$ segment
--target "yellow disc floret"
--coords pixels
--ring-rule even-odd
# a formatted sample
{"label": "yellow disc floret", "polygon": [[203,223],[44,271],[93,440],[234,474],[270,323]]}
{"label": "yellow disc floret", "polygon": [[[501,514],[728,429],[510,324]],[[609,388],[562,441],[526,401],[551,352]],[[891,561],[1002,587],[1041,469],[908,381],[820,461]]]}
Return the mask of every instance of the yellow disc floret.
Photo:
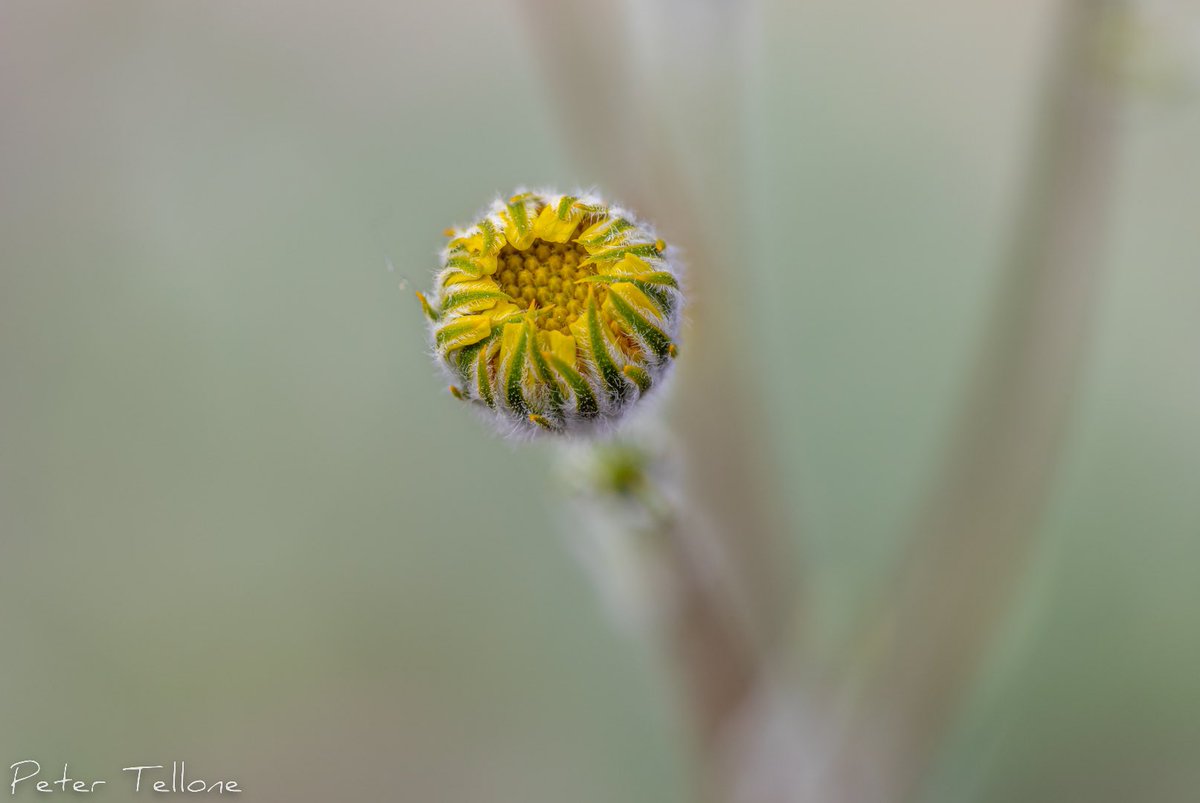
{"label": "yellow disc floret", "polygon": [[677,352],[680,304],[678,277],[666,254],[667,246],[628,212],[589,197],[522,192],[506,200],[497,200],[478,222],[464,229],[451,229],[432,301],[419,293],[439,361],[455,379],[453,394],[491,410],[513,432],[573,433],[616,421],[644,394],[663,381]]}
{"label": "yellow disc floret", "polygon": [[[540,329],[566,332],[570,324],[577,320],[582,312],[590,285],[586,278],[596,274],[596,265],[585,264],[590,254],[579,243],[554,243],[535,238],[529,248],[523,252],[507,244],[499,251],[496,283],[513,302],[520,305],[535,304],[544,314],[536,318]],[[602,306],[606,289],[602,286],[596,289],[598,303]]]}

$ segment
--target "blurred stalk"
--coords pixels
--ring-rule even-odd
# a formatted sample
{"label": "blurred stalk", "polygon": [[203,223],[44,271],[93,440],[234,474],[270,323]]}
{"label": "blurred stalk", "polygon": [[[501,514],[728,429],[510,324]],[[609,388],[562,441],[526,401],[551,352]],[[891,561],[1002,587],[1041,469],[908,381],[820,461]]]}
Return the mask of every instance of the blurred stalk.
{"label": "blurred stalk", "polygon": [[[709,582],[713,565],[693,543],[687,524],[689,517],[678,480],[678,467],[671,458],[670,439],[654,429],[610,441],[565,445],[563,476],[572,480],[581,517],[572,517],[593,525],[593,537],[604,540],[592,553],[623,553],[606,565],[594,565],[600,584],[624,593],[631,599],[612,600],[618,608],[665,632],[670,638],[664,646],[682,670],[678,680],[691,702],[690,722],[704,751],[719,751],[728,712],[741,706],[757,660],[717,583]],[[631,603],[647,606],[645,610],[629,610]],[[622,576],[632,571],[637,577]]]}
{"label": "blurred stalk", "polygon": [[[651,96],[645,73],[636,70],[637,48],[629,45],[633,33],[618,9],[574,0],[518,0],[526,11],[530,46],[539,58],[575,158],[619,198],[657,223],[669,242],[681,248],[688,270],[690,326],[675,383],[672,422],[684,470],[684,509],[657,518],[677,598],[664,625],[704,763],[716,788],[729,788],[730,765],[728,736],[749,701],[780,628],[784,590],[795,586],[782,578],[781,535],[788,531],[771,490],[769,450],[743,358],[744,323],[735,318],[745,307],[728,269],[744,230],[741,219],[742,198],[735,185],[695,187],[668,137],[660,100]],[[714,129],[696,135],[713,137],[713,159],[723,159],[733,177],[742,158],[740,137],[717,134],[721,121],[736,128],[741,122],[735,92],[707,94]],[[719,85],[736,89],[739,50],[733,46],[711,54],[711,63],[689,65]],[[739,28],[739,6],[720,2],[709,9],[719,39],[727,43]]]}
{"label": "blurred stalk", "polygon": [[931,764],[956,707],[985,650],[1027,561],[1070,422],[1072,403],[1085,354],[1100,271],[1118,139],[1118,94],[1103,79],[1099,46],[1105,25],[1119,5],[1111,0],[1068,0],[1061,8],[1051,74],[1036,124],[1034,144],[1013,241],[958,428],[939,479],[924,507],[913,544],[867,630],[867,641],[884,645],[867,660],[871,676],[858,691],[836,796],[827,799],[861,802],[912,799]]}

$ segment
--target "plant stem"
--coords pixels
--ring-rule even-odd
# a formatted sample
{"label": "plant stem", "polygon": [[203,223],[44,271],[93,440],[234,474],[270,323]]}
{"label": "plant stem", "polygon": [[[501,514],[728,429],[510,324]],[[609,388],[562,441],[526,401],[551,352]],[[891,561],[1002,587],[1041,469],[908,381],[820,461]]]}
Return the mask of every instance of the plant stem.
{"label": "plant stem", "polygon": [[[923,509],[911,550],[897,572],[896,581],[869,625],[870,632],[887,634],[887,646],[873,661],[874,674],[860,697],[841,779],[852,791],[839,799],[860,801],[909,799],[915,794],[1027,560],[1064,443],[1077,382],[1085,354],[1103,254],[1104,237],[1118,138],[1118,97],[1097,69],[1099,32],[1116,4],[1107,0],[1069,0],[1063,5],[1051,83],[1044,97],[1011,255],[1005,268],[956,437],[938,483]],[[876,779],[882,786],[863,790],[860,747],[871,744]]]}

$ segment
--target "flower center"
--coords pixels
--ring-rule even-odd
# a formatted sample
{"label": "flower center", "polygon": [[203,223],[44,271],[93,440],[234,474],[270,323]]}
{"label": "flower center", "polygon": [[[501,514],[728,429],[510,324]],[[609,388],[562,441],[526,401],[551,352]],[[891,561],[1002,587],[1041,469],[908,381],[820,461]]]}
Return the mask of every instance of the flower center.
{"label": "flower center", "polygon": [[[580,265],[589,255],[582,245],[573,242],[556,243],[535,239],[528,249],[521,251],[507,243],[498,254],[498,268],[495,278],[502,290],[520,306],[527,307],[534,301],[538,309],[546,311],[535,319],[541,329],[566,333],[569,325],[579,317],[585,306],[589,284],[575,280],[596,274],[595,265]],[[593,285],[598,303],[602,302],[606,288]]]}

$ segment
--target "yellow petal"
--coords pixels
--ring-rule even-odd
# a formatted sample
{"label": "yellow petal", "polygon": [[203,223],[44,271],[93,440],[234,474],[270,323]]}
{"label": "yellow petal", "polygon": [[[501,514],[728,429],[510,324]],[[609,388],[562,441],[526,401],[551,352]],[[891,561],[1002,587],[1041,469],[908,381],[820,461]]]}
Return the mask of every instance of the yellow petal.
{"label": "yellow petal", "polygon": [[571,339],[577,344],[584,349],[586,354],[589,343],[586,316],[580,315],[577,319],[570,323],[568,327],[571,332]]}
{"label": "yellow petal", "polygon": [[510,316],[520,312],[521,308],[509,301],[501,301],[487,313],[492,320],[494,324],[498,325]]}
{"label": "yellow petal", "polygon": [[477,273],[481,275],[491,275],[497,271],[497,255],[505,243],[504,235],[492,221],[486,218],[475,227],[462,236],[451,241],[449,246],[452,253],[457,252],[468,257],[477,267]]}
{"label": "yellow petal", "polygon": [[575,205],[574,199],[568,196],[563,198],[557,203],[552,203],[543,208],[535,221],[533,232],[535,237],[549,242],[566,243],[574,232],[584,212]]}
{"label": "yellow petal", "polygon": [[475,258],[476,262],[481,268],[482,274],[491,276],[496,273],[498,268],[497,256],[493,253],[488,255],[481,255]]}
{"label": "yellow petal", "polygon": [[650,264],[640,257],[634,254],[626,254],[622,259],[610,268],[607,273],[626,275],[635,275],[639,274],[650,273],[654,271]]}
{"label": "yellow petal", "polygon": [[471,314],[491,309],[506,298],[496,283],[489,278],[460,282],[451,285],[441,299],[443,314],[452,311],[461,314]]}
{"label": "yellow petal", "polygon": [[489,278],[482,279],[470,279],[453,282],[455,294],[484,291],[493,291],[499,289],[495,281]]}
{"label": "yellow petal", "polygon": [[548,351],[569,365],[574,366],[576,362],[576,347],[574,338],[557,331],[550,331],[542,333],[539,345],[542,351]]}
{"label": "yellow petal", "polygon": [[[592,346],[589,331],[589,327],[586,313],[582,314],[569,325],[572,340],[579,351],[586,355],[591,353]],[[608,347],[609,353],[613,352],[616,345],[612,332],[601,316],[599,329],[604,346]]]}
{"label": "yellow petal", "polygon": [[[618,294],[644,316],[653,321],[661,318],[662,313],[658,306],[651,301],[639,288],[632,284],[624,282],[620,282],[609,286],[609,292]],[[609,302],[606,298],[604,307],[610,307]]]}
{"label": "yellow petal", "polygon": [[437,329],[435,336],[437,347],[444,353],[478,342],[488,336],[491,332],[491,321],[489,316],[485,314],[462,316],[454,319]]}
{"label": "yellow petal", "polygon": [[453,267],[449,267],[442,270],[439,274],[436,281],[436,285],[444,289],[463,283],[478,281],[479,277],[469,275],[458,269]]}
{"label": "yellow petal", "polygon": [[505,325],[501,333],[500,350],[500,359],[503,361],[509,358],[516,350],[522,331],[522,324],[513,322]]}

